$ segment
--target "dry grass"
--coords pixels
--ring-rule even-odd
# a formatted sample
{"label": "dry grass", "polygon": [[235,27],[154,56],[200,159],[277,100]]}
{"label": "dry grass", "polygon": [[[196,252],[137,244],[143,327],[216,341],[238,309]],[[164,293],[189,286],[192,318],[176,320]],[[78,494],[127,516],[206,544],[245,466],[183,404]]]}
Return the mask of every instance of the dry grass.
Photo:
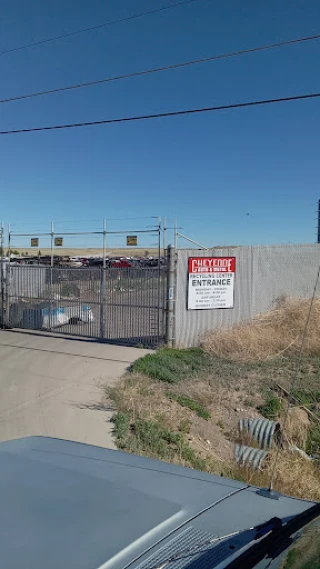
{"label": "dry grass", "polygon": [[[232,460],[233,454],[233,443],[223,436],[221,427],[222,421],[221,417],[225,418],[225,410],[222,403],[219,409],[212,404],[214,397],[214,392],[206,382],[197,381],[196,383],[199,387],[199,393],[196,392],[195,382],[187,382],[168,387],[166,384],[152,380],[144,375],[140,374],[134,374],[125,377],[117,387],[112,390],[111,396],[116,403],[118,411],[129,413],[131,427],[139,420],[155,422],[175,433],[182,433],[190,446],[200,458],[219,462],[218,471],[224,462]],[[171,392],[178,396],[193,397],[195,401],[207,406],[208,411],[214,411],[209,420],[203,418],[187,407],[180,405],[177,401],[170,397]],[[175,456],[173,462],[184,465],[191,466]],[[222,426],[228,429],[228,419]]]}
{"label": "dry grass", "polygon": [[180,420],[186,416],[183,409],[176,403],[166,398],[164,386],[159,382],[152,381],[144,375],[134,374],[124,377],[116,389],[118,408],[121,411],[129,411],[131,423],[141,418],[149,420],[160,419],[165,420],[167,425],[174,429],[178,428]]}
{"label": "dry grass", "polygon": [[[236,393],[241,397],[241,391],[232,393],[224,388],[207,380],[200,379],[180,383],[169,387],[177,394],[195,398],[207,406],[211,414],[210,420],[205,420],[189,409],[180,405],[169,397],[166,384],[152,380],[144,375],[134,374],[125,377],[109,394],[115,402],[119,413],[127,417],[126,433],[121,433],[121,448],[130,452],[168,461],[180,465],[204,470],[210,473],[244,481],[255,486],[268,487],[276,451],[271,451],[262,471],[258,471],[236,465],[233,456],[233,442],[239,417],[259,416],[255,409],[247,409],[242,413],[236,412],[233,406],[236,402]],[[320,500],[320,474],[319,465],[289,451],[281,451],[276,472],[274,488],[288,495],[311,500]],[[292,413],[287,432],[290,442],[301,442],[305,436],[306,418],[296,416],[302,410],[298,409]],[[165,449],[157,444],[157,440],[164,428],[167,441]],[[138,438],[137,433],[143,426],[147,427],[147,440]],[[180,437],[179,442],[187,454],[172,444],[176,436]]]}
{"label": "dry grass", "polygon": [[[213,355],[230,360],[239,362],[258,361],[277,358],[278,356],[297,354],[300,348],[302,332],[305,326],[310,306],[310,300],[292,299],[281,302],[278,307],[246,323],[240,324],[228,330],[210,331],[203,340],[203,349]],[[320,300],[316,299],[313,306],[303,354],[311,356],[320,354]]]}
{"label": "dry grass", "polygon": [[[320,465],[305,459],[288,451],[281,451],[277,465],[274,485],[274,489],[286,495],[312,500],[320,500]],[[273,451],[265,465],[262,471],[254,470],[247,467],[239,468],[237,472],[247,482],[252,485],[262,487],[268,487],[269,485],[275,457],[275,451]]]}
{"label": "dry grass", "polygon": [[[205,341],[206,353],[200,349],[186,350],[162,350],[138,360],[111,395],[119,412],[115,419],[115,428],[119,447],[127,451],[247,482],[258,487],[268,487],[276,452],[271,450],[261,472],[246,466],[240,468],[233,456],[235,442],[247,443],[256,448],[259,444],[251,440],[239,441],[238,419],[263,417],[279,421],[283,428],[287,399],[277,388],[277,384],[287,387],[296,366],[295,355],[310,305],[308,301],[287,301],[281,306],[251,323],[227,331],[212,333]],[[316,418],[320,410],[320,302],[316,300],[310,323],[310,331],[301,366],[298,389],[294,391],[296,399],[295,407],[290,410],[283,438],[284,447],[279,454],[274,486],[281,493],[305,499],[320,500],[320,462],[309,460],[307,455],[318,456],[320,445],[320,426]],[[299,404],[311,407],[311,416]]]}
{"label": "dry grass", "polygon": [[309,429],[310,429],[310,421],[308,415],[306,411],[298,407],[293,407],[289,409],[287,422],[285,426],[285,435],[289,441],[290,445],[296,445],[301,449],[305,450],[307,442]]}

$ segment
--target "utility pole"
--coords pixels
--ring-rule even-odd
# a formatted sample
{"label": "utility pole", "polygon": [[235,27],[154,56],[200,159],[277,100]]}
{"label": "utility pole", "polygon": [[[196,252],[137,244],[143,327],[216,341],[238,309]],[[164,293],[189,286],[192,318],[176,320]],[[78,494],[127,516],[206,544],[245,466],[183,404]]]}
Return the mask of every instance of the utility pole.
{"label": "utility pole", "polygon": [[317,242],[319,245],[320,241],[320,198],[318,201],[318,218],[317,235]]}

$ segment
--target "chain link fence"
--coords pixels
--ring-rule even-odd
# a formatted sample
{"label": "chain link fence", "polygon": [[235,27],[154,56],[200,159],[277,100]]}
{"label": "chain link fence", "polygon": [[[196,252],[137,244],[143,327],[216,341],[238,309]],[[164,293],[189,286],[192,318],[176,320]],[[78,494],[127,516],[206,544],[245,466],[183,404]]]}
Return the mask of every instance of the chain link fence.
{"label": "chain link fence", "polygon": [[100,339],[122,344],[156,347],[163,343],[165,332],[165,315],[167,266],[152,267],[108,268],[99,267],[61,268],[32,265],[16,265],[8,263],[4,272],[5,294],[2,304],[4,308],[4,323],[7,327],[24,329],[53,331],[80,337]]}

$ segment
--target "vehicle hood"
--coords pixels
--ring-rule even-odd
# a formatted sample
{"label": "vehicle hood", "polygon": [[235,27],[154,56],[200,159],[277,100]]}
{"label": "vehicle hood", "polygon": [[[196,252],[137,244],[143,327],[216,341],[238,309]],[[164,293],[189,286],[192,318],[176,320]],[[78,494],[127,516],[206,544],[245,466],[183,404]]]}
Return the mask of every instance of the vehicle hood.
{"label": "vehicle hood", "polygon": [[255,489],[242,483],[157,461],[120,452],[68,441],[39,437],[32,437],[0,443],[0,504],[1,534],[0,538],[1,566],[6,568],[49,569],[65,568],[72,569],[89,569],[104,568],[123,569],[129,566],[152,566],[149,561],[161,551],[164,556],[172,555],[178,545],[181,551],[192,543],[200,543],[213,536],[219,536],[259,524],[274,516],[286,519],[311,507],[310,502],[283,497],[276,501],[258,495]]}

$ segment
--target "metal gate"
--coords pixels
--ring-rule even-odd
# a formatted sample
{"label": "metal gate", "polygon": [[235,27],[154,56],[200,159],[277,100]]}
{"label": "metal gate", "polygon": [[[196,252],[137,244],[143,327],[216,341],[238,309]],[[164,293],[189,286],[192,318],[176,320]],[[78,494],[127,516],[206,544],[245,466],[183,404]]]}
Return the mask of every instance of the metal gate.
{"label": "metal gate", "polygon": [[144,267],[139,265],[128,268],[94,267],[84,268],[61,268],[33,265],[15,265],[11,264],[6,267],[4,278],[6,284],[5,313],[5,325],[12,328],[20,328],[32,330],[44,330],[52,332],[99,339],[119,344],[150,347],[160,346],[164,340],[165,330],[165,315],[167,276],[166,266],[154,267]]}

